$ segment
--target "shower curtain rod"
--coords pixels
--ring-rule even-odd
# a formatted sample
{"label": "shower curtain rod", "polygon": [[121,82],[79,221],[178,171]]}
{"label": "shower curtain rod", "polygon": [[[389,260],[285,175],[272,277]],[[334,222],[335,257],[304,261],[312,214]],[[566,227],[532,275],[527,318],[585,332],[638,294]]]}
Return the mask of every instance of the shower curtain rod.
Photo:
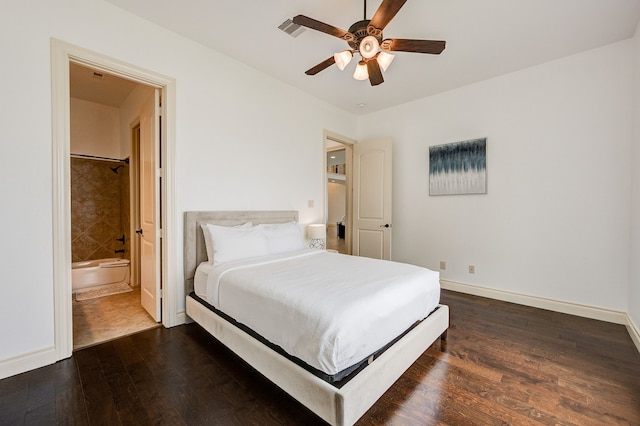
{"label": "shower curtain rod", "polygon": [[123,162],[127,164],[129,164],[129,157],[128,157],[124,159],[120,159],[105,157],[96,156],[81,154],[75,154],[73,153],[69,155],[74,158],[80,158],[98,160],[102,161]]}

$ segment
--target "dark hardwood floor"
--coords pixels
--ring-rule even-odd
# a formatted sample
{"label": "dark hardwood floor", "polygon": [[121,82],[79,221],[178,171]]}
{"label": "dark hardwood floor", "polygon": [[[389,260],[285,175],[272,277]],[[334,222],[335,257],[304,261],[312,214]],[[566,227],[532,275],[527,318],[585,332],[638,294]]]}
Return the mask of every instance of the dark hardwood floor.
{"label": "dark hardwood floor", "polygon": [[[640,425],[640,355],[623,326],[451,292],[443,291],[442,302],[451,306],[451,323],[447,343],[435,342],[359,421],[358,425],[499,425],[541,424],[546,425]],[[191,324],[170,329],[157,328],[77,351],[70,359],[0,381],[0,424],[123,425],[149,424],[184,425],[311,425],[323,422],[237,358],[196,325]]]}
{"label": "dark hardwood floor", "polygon": [[331,250],[335,250],[343,254],[347,254],[346,238],[339,238],[337,232],[337,226],[334,224],[328,224],[327,229],[326,248]]}

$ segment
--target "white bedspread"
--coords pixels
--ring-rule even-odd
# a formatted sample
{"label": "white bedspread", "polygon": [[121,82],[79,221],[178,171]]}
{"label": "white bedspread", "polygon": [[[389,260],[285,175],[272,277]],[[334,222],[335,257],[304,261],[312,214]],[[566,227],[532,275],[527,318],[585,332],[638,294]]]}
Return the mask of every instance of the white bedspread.
{"label": "white bedspread", "polygon": [[218,309],[252,329],[271,342],[310,365],[328,374],[334,374],[366,358],[395,338],[417,321],[425,318],[438,305],[440,294],[439,273],[425,268],[401,263],[338,254],[315,250],[305,250],[298,252],[257,258],[219,265],[213,268],[203,263],[196,275],[195,293]]}

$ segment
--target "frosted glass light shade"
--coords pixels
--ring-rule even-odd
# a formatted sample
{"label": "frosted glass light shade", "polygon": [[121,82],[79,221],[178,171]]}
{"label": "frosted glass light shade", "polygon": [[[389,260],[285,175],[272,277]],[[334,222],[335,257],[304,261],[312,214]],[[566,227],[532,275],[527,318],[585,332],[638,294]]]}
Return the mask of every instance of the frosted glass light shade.
{"label": "frosted glass light shade", "polygon": [[362,57],[368,59],[373,58],[379,50],[379,44],[377,39],[373,36],[366,36],[361,40],[359,47],[359,51]]}
{"label": "frosted glass light shade", "polygon": [[383,71],[386,71],[389,66],[395,57],[395,55],[390,54],[383,51],[382,51],[378,54],[377,59],[378,63]]}
{"label": "frosted glass light shade", "polygon": [[369,78],[368,70],[365,62],[361,60],[358,64],[354,73],[353,77],[357,80],[365,80]]}
{"label": "frosted glass light shade", "polygon": [[335,54],[334,55],[335,62],[338,68],[342,71],[349,64],[352,59],[353,55],[351,51],[347,50],[343,51]]}

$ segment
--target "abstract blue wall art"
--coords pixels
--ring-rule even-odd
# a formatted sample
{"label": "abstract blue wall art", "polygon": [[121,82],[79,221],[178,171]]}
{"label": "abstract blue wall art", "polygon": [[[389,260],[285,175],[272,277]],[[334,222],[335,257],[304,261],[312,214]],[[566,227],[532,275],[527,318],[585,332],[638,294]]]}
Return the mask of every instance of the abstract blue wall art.
{"label": "abstract blue wall art", "polygon": [[486,178],[486,138],[477,139],[429,147],[429,195],[483,194],[487,193]]}

